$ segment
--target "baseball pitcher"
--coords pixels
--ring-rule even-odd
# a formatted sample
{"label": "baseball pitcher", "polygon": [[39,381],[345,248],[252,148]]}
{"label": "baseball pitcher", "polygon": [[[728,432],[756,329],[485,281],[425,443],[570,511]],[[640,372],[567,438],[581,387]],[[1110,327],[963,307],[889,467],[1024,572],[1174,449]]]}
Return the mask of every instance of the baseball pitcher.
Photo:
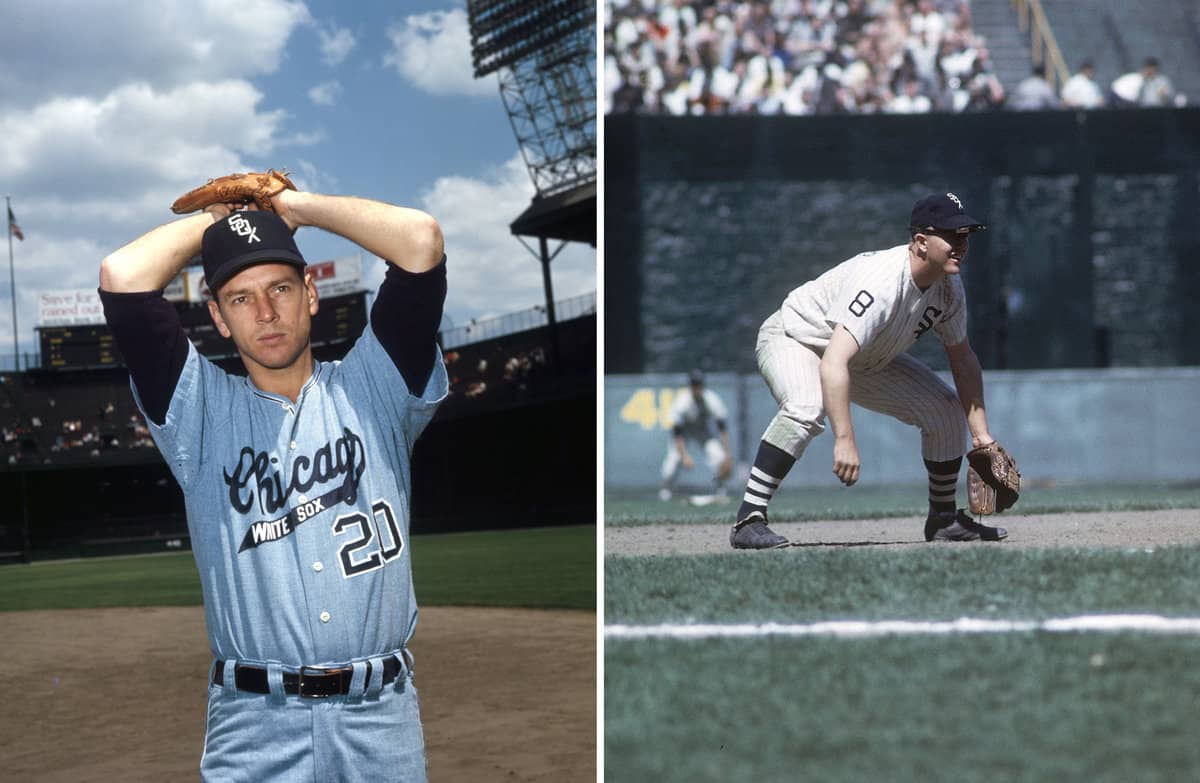
{"label": "baseball pitcher", "polygon": [[[1008,536],[1004,529],[981,524],[956,506],[957,483],[968,431],[973,445],[968,474],[970,505],[975,514],[1004,510],[1016,501],[1020,486],[1015,464],[990,434],[985,410],[981,366],[967,339],[965,294],[959,274],[967,254],[970,234],[986,227],[968,214],[953,192],[922,197],[912,208],[908,244],[856,255],[789,293],[780,310],[769,317],[759,331],[756,353],[760,370],[780,408],[762,437],[730,537],[733,548],[762,549],[787,546],[789,542],[768,527],[767,506],[782,481],[812,439],[823,432],[827,415],[835,435],[833,472],[844,485],[851,486],[859,479],[860,463],[851,414],[850,402],[895,418],[920,429],[922,454],[928,475],[929,509],[924,531],[926,541],[998,541]],[[944,344],[957,394],[928,367],[904,352],[930,330]]]}
{"label": "baseball pitcher", "polygon": [[[207,727],[200,776],[207,781],[426,781],[424,744],[408,646],[417,622],[409,548],[410,458],[414,443],[448,389],[435,337],[447,289],[443,243],[438,223],[422,212],[369,200],[296,191],[285,176],[270,173],[219,179],[179,200],[176,211],[201,211],[155,228],[102,260],[99,285],[106,318],[130,372],[134,395],[159,448],[184,492],[194,555],[201,579],[209,643],[215,660],[209,673]],[[389,263],[364,332],[342,361],[315,362],[309,338],[319,296],[292,235],[302,225],[340,234]],[[208,306],[215,328],[237,346],[247,377],[229,375],[197,353],[161,290],[198,253],[213,297]]]}

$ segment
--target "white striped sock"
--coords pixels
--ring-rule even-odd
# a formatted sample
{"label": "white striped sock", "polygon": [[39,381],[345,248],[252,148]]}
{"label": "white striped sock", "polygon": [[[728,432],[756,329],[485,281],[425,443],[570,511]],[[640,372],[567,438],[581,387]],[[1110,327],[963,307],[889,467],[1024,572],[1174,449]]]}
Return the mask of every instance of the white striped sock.
{"label": "white striped sock", "polygon": [[745,503],[758,507],[766,508],[781,482],[781,478],[773,477],[756,467],[751,467],[750,474],[743,499]]}

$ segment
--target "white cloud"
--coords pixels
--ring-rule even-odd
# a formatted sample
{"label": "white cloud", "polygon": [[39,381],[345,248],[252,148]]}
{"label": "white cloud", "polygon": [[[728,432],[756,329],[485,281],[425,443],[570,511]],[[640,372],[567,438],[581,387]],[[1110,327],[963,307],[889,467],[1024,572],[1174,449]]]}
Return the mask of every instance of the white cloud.
{"label": "white cloud", "polygon": [[333,80],[320,83],[314,86],[308,90],[307,95],[312,102],[318,105],[327,106],[331,106],[335,104],[342,91],[342,87],[339,81]]}
{"label": "white cloud", "polygon": [[394,67],[401,76],[422,90],[430,93],[496,97],[498,89],[495,74],[478,80],[473,77],[469,28],[466,12],[462,8],[449,11],[437,11],[407,17],[389,28],[387,32],[393,48],[385,55],[384,64]]}
{"label": "white cloud", "polygon": [[311,161],[304,159],[299,159],[296,164],[297,168],[291,177],[299,190],[323,193],[336,193],[340,191],[339,182],[337,177],[321,169]]}
{"label": "white cloud", "polygon": [[356,39],[350,30],[345,28],[334,28],[330,30],[319,27],[317,31],[320,39],[320,48],[322,55],[322,61],[326,64],[332,66],[337,65],[343,62],[356,45]]}
{"label": "white cloud", "polygon": [[[456,322],[505,314],[543,303],[540,263],[509,230],[509,225],[528,205],[535,191],[521,157],[517,155],[501,167],[477,177],[450,176],[439,178],[423,196],[421,207],[439,220],[445,237],[450,285],[446,310]],[[593,292],[596,288],[596,248],[580,243],[569,243],[551,263],[552,283],[556,300]]]}
{"label": "white cloud", "polygon": [[[216,173],[285,164],[272,159],[280,148],[284,112],[262,110],[263,95],[247,82],[233,79],[158,89],[145,82],[127,83],[97,97],[55,97],[29,109],[0,110],[0,181],[13,196],[13,208],[27,240],[14,243],[20,332],[24,350],[33,350],[37,294],[40,290],[95,287],[100,259],[153,226],[174,218],[168,207],[176,197]],[[0,343],[11,338],[11,319],[0,319]]]}
{"label": "white cloud", "polygon": [[109,92],[115,84],[144,80],[159,90],[196,80],[209,82],[274,72],[282,62],[285,45],[295,27],[311,19],[304,3],[293,0],[159,0],[152,5],[113,0],[78,2],[65,0],[8,4],[0,30],[0,105],[21,105],[67,95],[97,95]]}
{"label": "white cloud", "polygon": [[219,171],[238,163],[241,155],[263,156],[273,152],[284,116],[282,111],[258,111],[263,94],[244,81],[231,80],[213,83],[193,83],[163,92],[141,82],[124,85],[98,99],[79,97],[53,99],[31,109],[0,113],[0,177],[11,189],[35,196],[53,192],[70,193],[84,200],[92,196],[110,201],[141,192],[151,183],[183,183],[195,179],[198,172]]}

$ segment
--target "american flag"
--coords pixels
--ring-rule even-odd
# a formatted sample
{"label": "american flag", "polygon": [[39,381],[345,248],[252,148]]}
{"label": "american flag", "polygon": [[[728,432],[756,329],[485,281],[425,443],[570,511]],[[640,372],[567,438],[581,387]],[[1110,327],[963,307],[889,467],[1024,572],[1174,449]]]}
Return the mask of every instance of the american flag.
{"label": "american flag", "polygon": [[19,240],[24,241],[24,236],[10,207],[8,207],[7,212],[9,232]]}

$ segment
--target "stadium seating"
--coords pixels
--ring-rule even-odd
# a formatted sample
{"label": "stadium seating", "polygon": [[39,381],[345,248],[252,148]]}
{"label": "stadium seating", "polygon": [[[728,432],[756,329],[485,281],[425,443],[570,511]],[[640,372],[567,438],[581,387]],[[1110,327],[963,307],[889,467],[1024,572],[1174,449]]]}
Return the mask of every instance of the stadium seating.
{"label": "stadium seating", "polygon": [[1005,93],[992,72],[986,41],[971,26],[970,4],[965,0],[785,0],[714,3],[703,0],[619,0],[606,4],[605,113],[740,114],[910,113],[981,110],[1001,106]]}

